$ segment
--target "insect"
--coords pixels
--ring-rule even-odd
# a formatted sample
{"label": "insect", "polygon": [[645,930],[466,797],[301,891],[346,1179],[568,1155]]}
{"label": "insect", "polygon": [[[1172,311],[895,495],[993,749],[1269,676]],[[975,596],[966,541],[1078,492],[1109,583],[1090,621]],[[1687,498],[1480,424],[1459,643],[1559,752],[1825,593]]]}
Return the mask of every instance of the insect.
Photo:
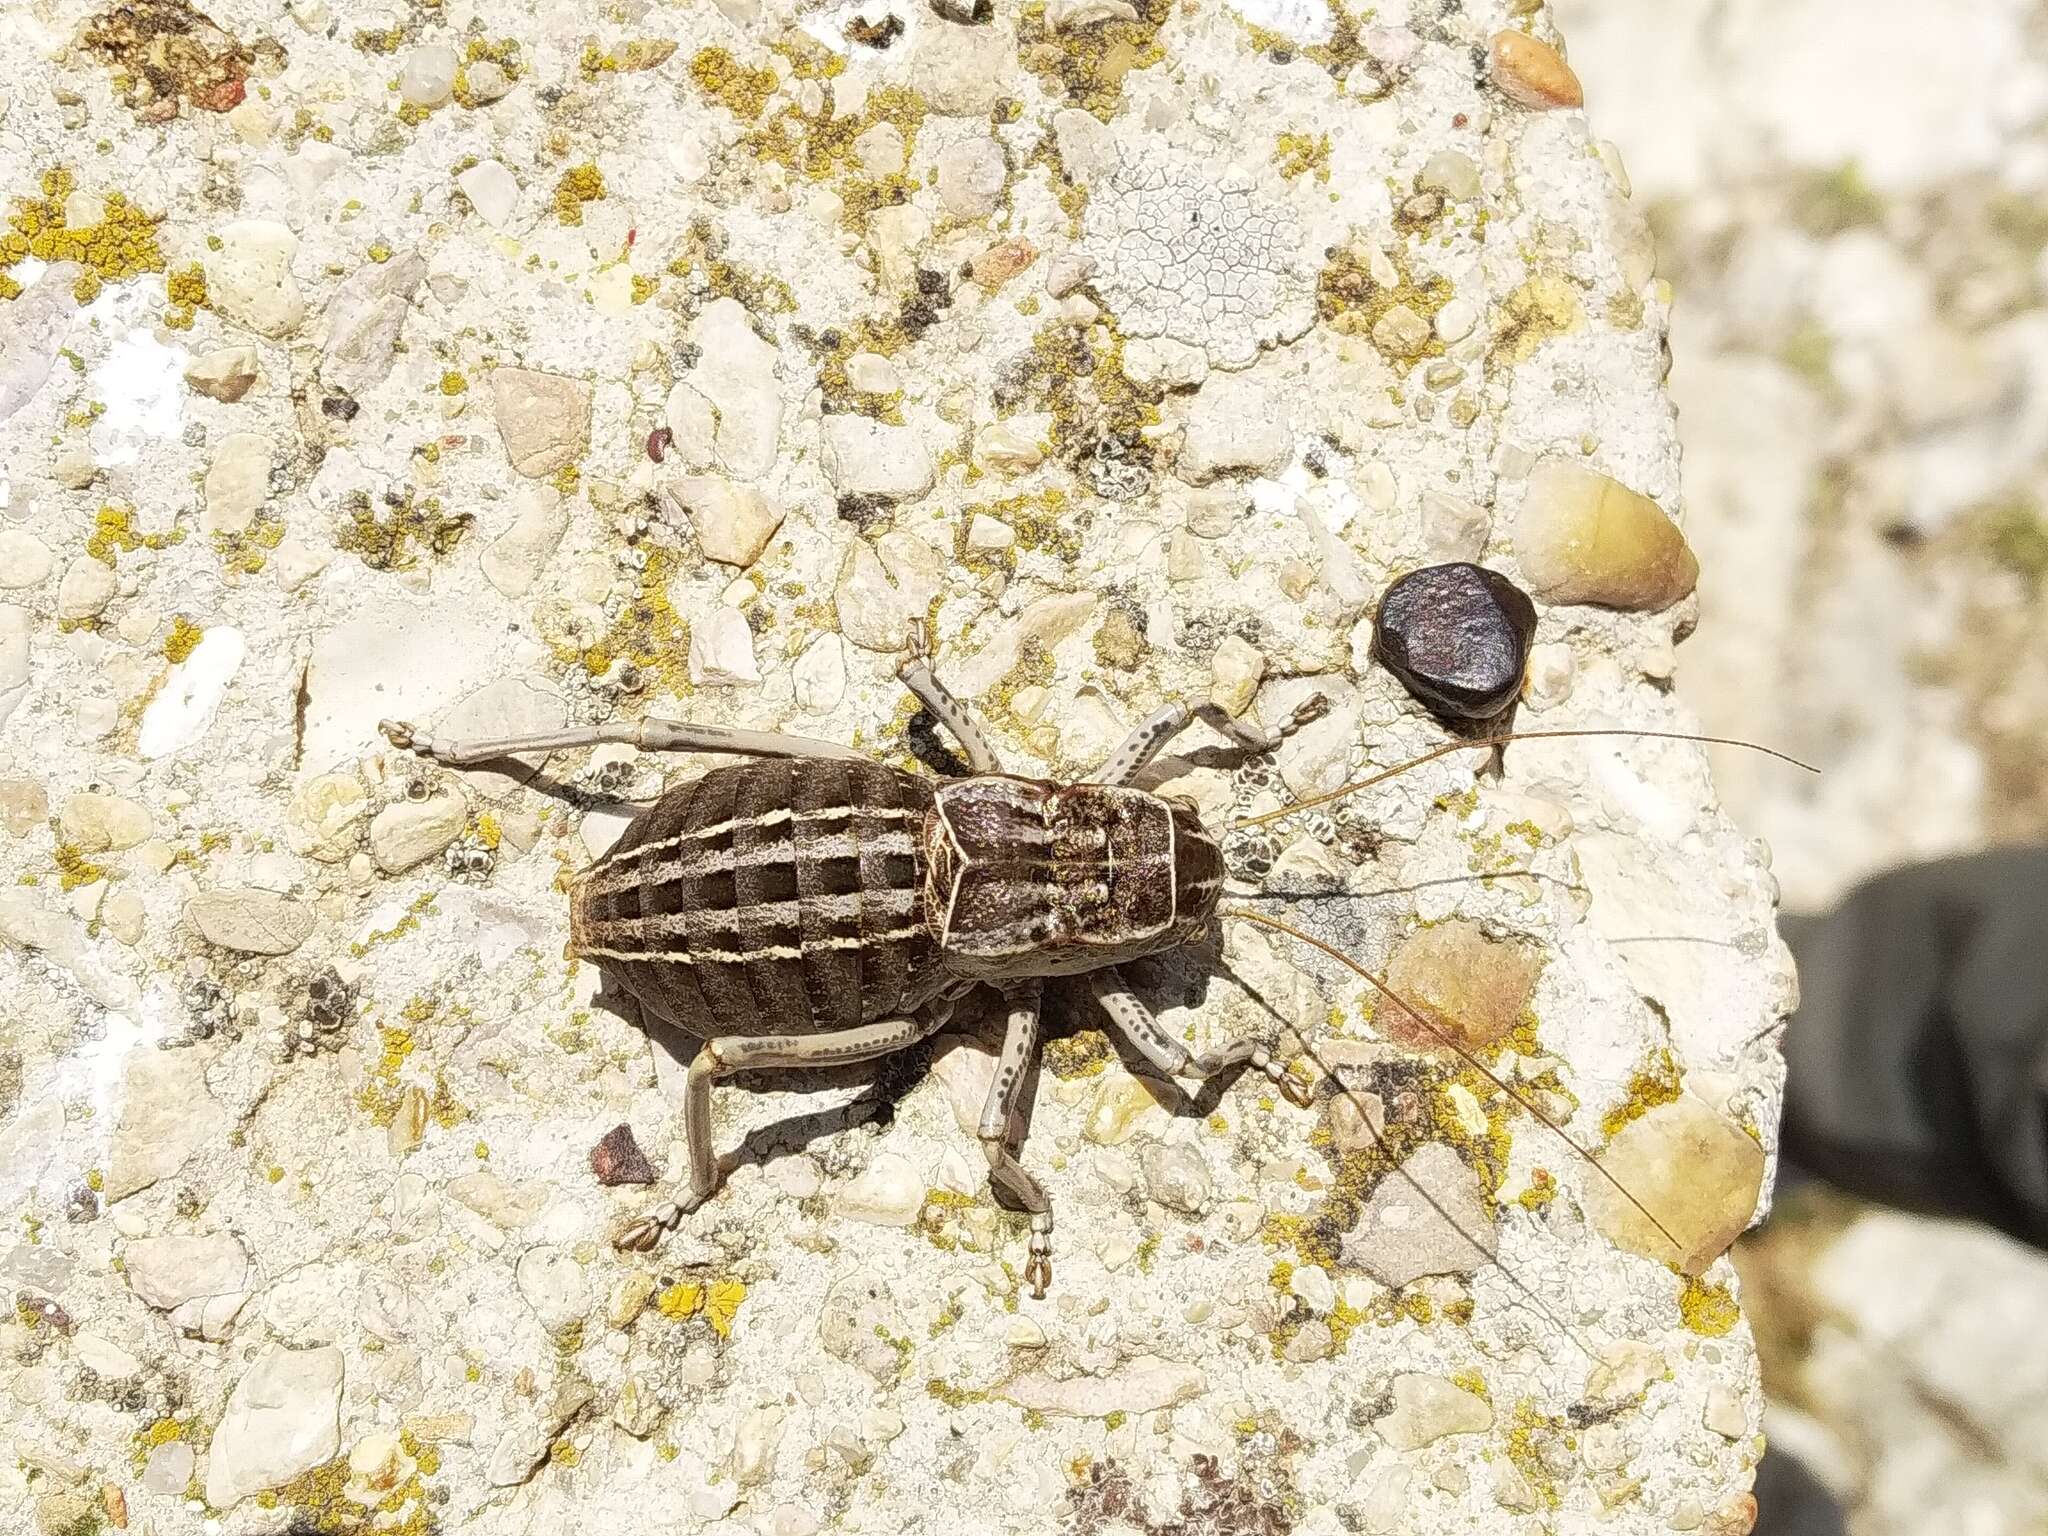
{"label": "insect", "polygon": [[[1562,1136],[1564,1130],[1355,961],[1272,917],[1221,908],[1226,870],[1220,843],[1190,801],[1138,790],[1132,783],[1191,721],[1201,717],[1248,752],[1264,752],[1324,712],[1317,696],[1270,734],[1242,725],[1211,705],[1168,704],[1138,724],[1089,782],[1061,783],[1006,774],[970,713],[941,683],[915,644],[897,676],[963,748],[970,774],[936,783],[824,740],[655,719],[492,740],[444,742],[398,721],[380,726],[393,745],[455,768],[531,752],[619,742],[645,749],[749,756],[669,789],[571,886],[569,953],[601,964],[642,1007],[703,1041],[687,1071],[682,1115],[690,1188],[630,1224],[615,1241],[625,1250],[650,1250],[719,1187],[709,1108],[713,1084],[743,1070],[853,1064],[899,1051],[938,1032],[976,987],[994,988],[1008,1008],[1001,1054],[977,1128],[994,1188],[1031,1218],[1026,1280],[1041,1297],[1052,1279],[1053,1208],[1044,1187],[1022,1164],[1008,1137],[1039,1047],[1044,981],[1082,974],[1107,1021],[1160,1074],[1200,1081],[1246,1066],[1264,1073],[1293,1104],[1309,1106],[1312,1090],[1263,1044],[1243,1038],[1196,1055],[1161,1026],[1118,969],[1122,963],[1188,945],[1232,916],[1292,935],[1357,972]],[[1241,826],[1312,808],[1445,754],[1536,736],[1676,734],[1632,731],[1563,731],[1450,742],[1417,760]]]}

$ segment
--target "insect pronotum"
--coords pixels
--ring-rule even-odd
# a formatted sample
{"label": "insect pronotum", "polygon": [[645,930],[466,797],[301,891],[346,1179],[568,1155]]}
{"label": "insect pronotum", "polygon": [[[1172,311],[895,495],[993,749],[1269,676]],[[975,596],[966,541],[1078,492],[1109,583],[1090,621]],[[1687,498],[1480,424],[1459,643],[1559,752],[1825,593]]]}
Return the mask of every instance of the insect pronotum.
{"label": "insect pronotum", "polygon": [[[1002,1052],[977,1128],[995,1190],[1031,1217],[1026,1279],[1040,1297],[1051,1280],[1053,1213],[1045,1188],[1021,1163],[1008,1137],[1039,1046],[1044,980],[1082,974],[1108,1022],[1162,1075],[1202,1080],[1246,1066],[1262,1071],[1294,1104],[1307,1106],[1311,1091],[1261,1042],[1239,1039],[1198,1056],[1164,1030],[1118,969],[1122,963],[1190,944],[1228,917],[1284,933],[1337,959],[1559,1135],[1603,1177],[1616,1182],[1562,1127],[1362,964],[1277,918],[1221,904],[1226,873],[1221,847],[1191,802],[1134,788],[1133,781],[1193,719],[1202,718],[1249,752],[1265,751],[1324,711],[1318,696],[1270,735],[1247,727],[1208,705],[1168,704],[1140,722],[1088,782],[1061,783],[1006,774],[969,712],[935,677],[915,644],[898,678],[962,746],[970,774],[936,783],[823,740],[654,719],[481,741],[440,742],[401,722],[381,725],[393,744],[455,768],[531,752],[619,742],[646,750],[730,754],[754,759],[674,785],[576,879],[570,894],[569,953],[601,964],[644,1009],[703,1041],[688,1069],[682,1113],[690,1187],[631,1223],[616,1239],[621,1248],[647,1250],[716,1192],[720,1173],[709,1122],[711,1085],[739,1071],[856,1063],[894,1053],[939,1031],[976,987],[993,987],[1008,1005]],[[1339,799],[1447,754],[1535,738],[1630,736],[1723,742],[1674,732],[1607,730],[1529,732],[1458,741],[1334,791],[1234,825],[1253,826]],[[1668,1238],[1656,1215],[1614,1184]]]}

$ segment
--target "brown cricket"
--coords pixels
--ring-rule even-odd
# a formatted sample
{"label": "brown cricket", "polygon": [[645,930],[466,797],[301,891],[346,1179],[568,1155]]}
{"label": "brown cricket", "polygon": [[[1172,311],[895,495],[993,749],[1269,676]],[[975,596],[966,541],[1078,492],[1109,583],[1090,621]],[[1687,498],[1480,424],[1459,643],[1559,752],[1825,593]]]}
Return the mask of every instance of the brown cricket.
{"label": "brown cricket", "polygon": [[[1008,1140],[1040,1041],[1042,981],[1082,973],[1111,1025],[1162,1075],[1202,1080],[1248,1064],[1267,1075],[1294,1104],[1307,1106],[1311,1091],[1263,1043],[1240,1039],[1197,1056],[1165,1031],[1119,971],[1121,963],[1193,943],[1230,916],[1298,937],[1352,969],[1605,1172],[1558,1125],[1357,962],[1272,917],[1219,907],[1226,871],[1219,843],[1191,802],[1138,789],[1131,784],[1189,722],[1201,717],[1249,752],[1266,751],[1324,710],[1318,696],[1268,736],[1208,705],[1168,704],[1138,724],[1089,782],[1061,783],[1006,774],[975,722],[914,647],[898,678],[962,746],[969,776],[935,783],[823,740],[654,719],[492,740],[441,742],[397,721],[380,727],[392,743],[454,768],[539,751],[626,742],[644,750],[739,754],[757,761],[716,769],[668,789],[571,887],[569,953],[601,964],[643,1008],[703,1041],[688,1070],[683,1111],[690,1189],[628,1225],[617,1245],[646,1251],[717,1191],[720,1167],[711,1141],[710,1092],[715,1081],[745,1070],[846,1064],[882,1057],[937,1033],[974,988],[992,986],[1009,1008],[1001,1058],[977,1128],[995,1189],[1031,1216],[1026,1279],[1040,1297],[1051,1280],[1052,1204]],[[1541,736],[1675,736],[1679,733],[1599,730],[1530,732],[1453,742],[1357,783],[1239,825],[1270,821],[1355,792],[1441,755]]]}

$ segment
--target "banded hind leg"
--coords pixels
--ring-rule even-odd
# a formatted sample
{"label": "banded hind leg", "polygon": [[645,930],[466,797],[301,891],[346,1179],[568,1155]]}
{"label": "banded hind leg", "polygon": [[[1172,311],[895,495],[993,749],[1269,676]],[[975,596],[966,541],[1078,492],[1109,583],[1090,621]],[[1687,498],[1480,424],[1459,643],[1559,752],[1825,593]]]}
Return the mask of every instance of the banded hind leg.
{"label": "banded hind leg", "polygon": [[639,721],[572,727],[511,737],[450,741],[433,737],[404,721],[380,721],[379,730],[393,745],[449,767],[465,767],[529,753],[571,749],[602,744],[624,744],[655,752],[677,752],[870,761],[868,755],[837,743],[785,734],[650,718]]}
{"label": "banded hind leg", "polygon": [[717,1081],[738,1072],[763,1068],[833,1066],[870,1060],[910,1046],[940,1029],[952,1015],[952,1000],[939,999],[912,1015],[814,1035],[722,1036],[704,1041],[688,1069],[684,1093],[683,1124],[689,1164],[690,1189],[681,1199],[668,1201],[635,1220],[615,1240],[616,1248],[648,1252],[718,1190],[720,1170],[711,1135],[711,1088]]}
{"label": "banded hind leg", "polygon": [[1167,1076],[1205,1080],[1245,1064],[1263,1072],[1290,1102],[1305,1108],[1312,1102],[1312,1089],[1295,1077],[1263,1044],[1242,1038],[1197,1056],[1169,1035],[1113,966],[1089,974],[1091,990],[1112,1024],[1150,1064]]}
{"label": "banded hind leg", "polygon": [[1010,1146],[1010,1128],[1025,1090],[1037,1052],[1041,1018],[1042,987],[1036,979],[1006,991],[1009,1011],[1000,1061],[979,1122],[978,1135],[989,1164],[991,1185],[1031,1216],[1029,1255],[1025,1275],[1035,1297],[1043,1298],[1050,1283],[1052,1218],[1049,1198],[1037,1180],[1025,1170]]}

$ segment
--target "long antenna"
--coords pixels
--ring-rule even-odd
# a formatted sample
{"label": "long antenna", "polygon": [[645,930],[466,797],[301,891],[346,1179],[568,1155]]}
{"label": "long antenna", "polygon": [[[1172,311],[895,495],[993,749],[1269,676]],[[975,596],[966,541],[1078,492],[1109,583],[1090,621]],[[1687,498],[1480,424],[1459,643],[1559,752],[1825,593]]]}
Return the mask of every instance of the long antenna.
{"label": "long antenna", "polygon": [[1281,809],[1231,822],[1226,830],[1234,831],[1266,824],[1339,800],[1448,755],[1462,751],[1493,748],[1528,740],[1618,737],[1648,738],[1740,747],[1775,758],[1811,773],[1819,773],[1820,769],[1776,749],[1735,738],[1642,729],[1606,728],[1523,731],[1448,742],[1406,761],[1329,792],[1298,801]]}
{"label": "long antenna", "polygon": [[1536,1102],[1510,1085],[1475,1055],[1394,990],[1383,978],[1335,947],[1279,919],[1239,908],[1221,909],[1219,916],[1246,921],[1287,935],[1318,950],[1362,978],[1422,1028],[1451,1049],[1576,1152],[1671,1243],[1675,1252],[1682,1254],[1685,1246],[1649,1209]]}

